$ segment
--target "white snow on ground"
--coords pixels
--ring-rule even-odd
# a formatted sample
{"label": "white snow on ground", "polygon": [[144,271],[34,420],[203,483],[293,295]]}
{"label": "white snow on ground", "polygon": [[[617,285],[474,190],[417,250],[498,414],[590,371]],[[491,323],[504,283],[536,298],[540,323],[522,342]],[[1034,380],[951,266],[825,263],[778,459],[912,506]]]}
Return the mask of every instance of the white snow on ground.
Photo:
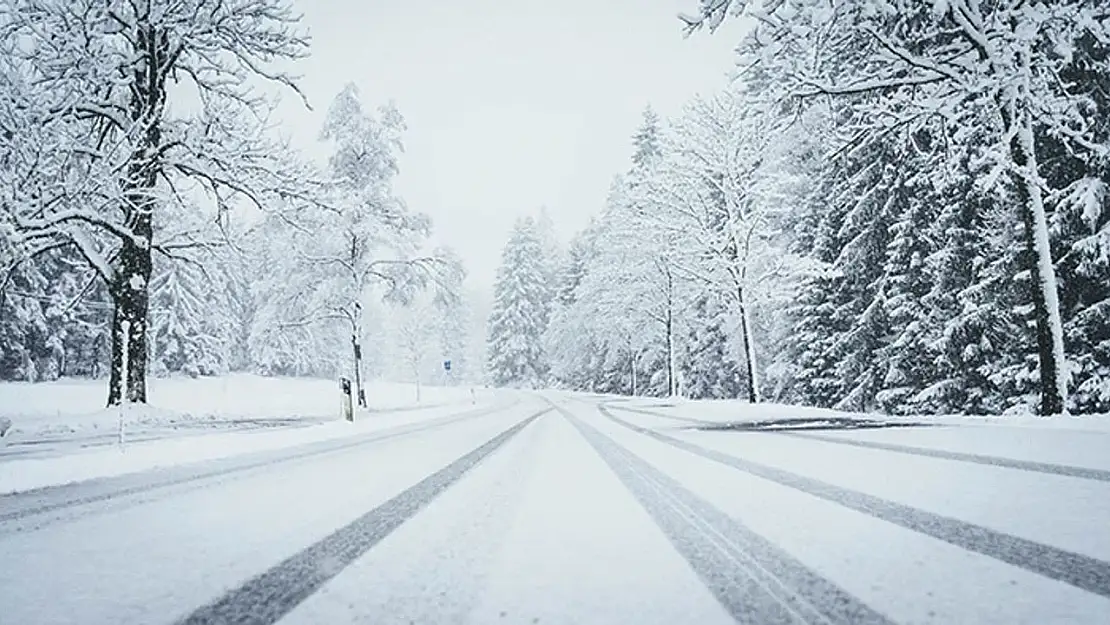
{"label": "white snow on ground", "polygon": [[[1106,482],[871,449],[867,449],[769,433],[684,431],[671,433],[675,437],[751,461],[947,516],[957,518],[1067,550],[1080,552],[1110,561],[1110,534],[1106,524],[1110,519],[1110,483]],[[1110,452],[1110,440],[1103,447]]]}
{"label": "white snow on ground", "polygon": [[[135,426],[220,427],[223,421],[254,419],[301,419],[311,422],[337,417],[339,413],[339,387],[336,381],[323,379],[268,377],[246,374],[233,374],[225,376],[193,379],[182,377],[148,380],[148,397],[151,407],[139,409],[133,418]],[[107,395],[106,380],[66,379],[41,383],[0,382],[0,416],[12,419],[11,440],[48,436],[85,434],[116,430],[118,411],[103,409]],[[372,380],[367,387],[367,399],[371,412],[470,400],[470,387],[423,387],[419,404],[414,385]]]}
{"label": "white snow on ground", "polygon": [[[228,432],[214,431],[203,435],[159,437],[148,440],[126,440],[122,448],[112,443],[45,457],[16,457],[6,460],[0,456],[0,494],[143,471],[155,468],[227,457],[245,453],[286,448],[309,443],[363,434],[386,428],[446,416],[472,407],[469,388],[465,394],[455,393],[455,402],[413,410],[361,413],[353,424],[338,418],[338,413],[326,422],[317,422],[311,427],[252,429]],[[507,401],[503,395],[480,389],[476,394],[477,408]],[[114,432],[115,422],[111,420],[108,432]],[[275,399],[269,399],[272,407],[280,406]],[[114,433],[107,438],[114,440]]]}
{"label": "white snow on ground", "polygon": [[847,418],[892,421],[910,421],[949,425],[974,425],[1020,427],[1047,429],[1070,429],[1110,433],[1110,415],[1077,415],[1046,418],[1028,414],[999,416],[959,415],[928,415],[896,416],[845,412],[822,408],[770,403],[753,404],[737,400],[690,400],[682,398],[633,398],[613,396],[595,396],[604,403],[612,402],[617,406],[625,406],[659,412],[677,417],[718,423],[727,422],[743,422],[797,418],[818,420]]}
{"label": "white snow on ground", "polygon": [[232,474],[199,488],[162,489],[134,505],[115,502],[93,503],[94,513],[32,531],[0,534],[0,623],[145,625],[173,622],[252,576],[258,574],[378,506],[520,420],[520,415],[535,408],[535,404],[523,406],[425,431],[294,462],[278,463],[264,470]]}
{"label": "white snow on ground", "polygon": [[[685,559],[665,535],[584,438],[558,414],[548,413],[508,442],[289,613],[282,623],[390,622],[395,623],[725,623],[730,619]],[[160,623],[179,619],[333,532],[536,411],[540,402],[525,395],[521,403],[501,412],[358,447],[127,498],[79,505],[83,513],[24,531],[0,523],[0,623]],[[1109,599],[670,446],[604,419],[590,400],[553,394],[587,423],[814,571],[897,623],[1021,624],[1110,622]],[[1100,558],[1110,558],[1110,483],[839,445],[785,434],[688,431],[680,421],[620,412],[616,415],[745,459]],[[1110,453],[1110,436],[988,427],[898,429],[902,445],[936,444],[938,438],[915,442],[913,433],[974,432],[985,446],[988,432],[1010,433],[993,451],[1022,439],[1026,455],[1056,457],[1068,450],[1045,451],[1084,435]],[[342,431],[389,425],[452,411],[448,407],[370,417]],[[206,442],[233,436],[251,440],[326,431],[324,427],[195,437]],[[714,573],[736,577],[741,571],[725,566]],[[0,462],[0,475],[20,461]],[[522,396],[496,393],[492,401]],[[317,565],[335,566],[325,557]]]}
{"label": "white snow on ground", "polygon": [[307,625],[319,623],[626,623],[669,625],[677,623],[724,624],[733,622],[642,508],[570,424],[556,413],[547,413],[498,452],[284,618],[281,625]]}
{"label": "white snow on ground", "polygon": [[[624,446],[842,588],[899,623],[1110,623],[1110,600],[972,552],[695,455],[631,431],[599,416],[593,407],[583,402],[574,411]],[[789,447],[791,439],[781,435],[726,432],[681,433],[670,429],[666,433],[744,458],[907,503],[969,521],[995,521],[994,525],[1047,542],[1068,546],[1088,555],[1106,555],[1105,527],[1110,518],[1106,484],[970,464],[890,454],[883,458],[871,457],[862,449],[846,447],[843,455],[837,452],[838,445]],[[641,424],[636,415],[614,411],[615,416]]]}

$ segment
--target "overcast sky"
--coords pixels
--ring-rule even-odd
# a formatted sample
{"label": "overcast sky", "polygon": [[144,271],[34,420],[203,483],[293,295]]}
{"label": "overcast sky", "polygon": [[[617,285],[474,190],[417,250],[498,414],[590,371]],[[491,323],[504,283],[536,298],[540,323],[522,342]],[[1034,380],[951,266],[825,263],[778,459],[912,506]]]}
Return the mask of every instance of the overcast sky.
{"label": "overcast sky", "polygon": [[281,110],[285,130],[310,150],[329,102],[347,81],[356,83],[368,108],[394,99],[408,124],[397,189],[411,208],[432,216],[438,240],[453,246],[466,261],[472,288],[489,289],[502,247],[515,218],[546,204],[564,241],[602,207],[613,175],[629,167],[630,139],[648,103],[664,115],[674,114],[689,97],[725,86],[736,36],[702,33],[683,40],[677,12],[694,12],[696,0],[297,0],[313,39],[312,57],[298,64],[301,84],[315,110],[308,113],[287,97]]}

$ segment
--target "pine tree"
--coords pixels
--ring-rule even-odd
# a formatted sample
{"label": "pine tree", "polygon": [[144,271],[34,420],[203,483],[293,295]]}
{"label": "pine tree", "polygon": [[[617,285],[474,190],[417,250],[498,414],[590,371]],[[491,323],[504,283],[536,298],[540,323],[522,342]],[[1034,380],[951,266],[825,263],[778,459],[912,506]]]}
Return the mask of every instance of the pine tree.
{"label": "pine tree", "polygon": [[688,351],[685,355],[686,396],[696,399],[732,399],[740,397],[746,392],[746,381],[730,347],[731,339],[726,329],[724,320],[728,313],[727,309],[712,292],[706,292],[697,297],[692,307],[689,321],[690,335],[687,341]]}
{"label": "pine tree", "polygon": [[156,258],[151,285],[151,366],[154,374],[183,373],[193,376],[202,375],[216,375],[227,371],[232,337],[229,316],[230,309],[224,284],[222,267],[215,265],[207,270],[197,262],[162,263]]}
{"label": "pine tree", "polygon": [[545,383],[548,371],[542,340],[546,327],[546,318],[550,292],[543,263],[542,247],[533,218],[523,218],[517,220],[503,252],[495,283],[495,301],[489,324],[487,367],[491,381],[498,386],[538,387]]}
{"label": "pine tree", "polygon": [[660,119],[653,109],[649,104],[642,113],[642,122],[633,137],[634,152],[632,158],[633,170],[648,167],[661,153],[661,128]]}
{"label": "pine tree", "polygon": [[934,219],[930,191],[919,177],[906,182],[903,191],[906,206],[890,229],[891,240],[888,246],[884,265],[883,290],[885,294],[885,313],[888,323],[889,342],[878,351],[878,360],[887,369],[880,383],[882,389],[875,398],[881,408],[888,413],[907,413],[913,410],[912,399],[930,383],[933,373],[927,358],[921,358],[926,353],[930,321],[924,301],[932,286],[932,277],[925,262],[935,248],[927,236]]}

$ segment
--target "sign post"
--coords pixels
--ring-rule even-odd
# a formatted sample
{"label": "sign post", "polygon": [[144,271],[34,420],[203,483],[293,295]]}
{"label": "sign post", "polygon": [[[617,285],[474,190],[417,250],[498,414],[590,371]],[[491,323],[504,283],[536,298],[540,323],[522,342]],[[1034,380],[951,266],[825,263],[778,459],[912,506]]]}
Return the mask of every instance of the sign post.
{"label": "sign post", "polygon": [[117,442],[122,452],[125,444],[125,427],[127,415],[127,409],[130,402],[130,370],[129,354],[130,347],[129,343],[130,337],[130,321],[125,319],[121,323],[122,358],[120,376],[120,383],[121,391],[119,408]]}
{"label": "sign post", "polygon": [[443,361],[444,375],[444,386],[448,386],[448,382],[452,368],[452,361],[448,359]]}
{"label": "sign post", "polygon": [[341,414],[344,419],[350,422],[354,422],[351,382],[348,378],[340,377],[341,397]]}

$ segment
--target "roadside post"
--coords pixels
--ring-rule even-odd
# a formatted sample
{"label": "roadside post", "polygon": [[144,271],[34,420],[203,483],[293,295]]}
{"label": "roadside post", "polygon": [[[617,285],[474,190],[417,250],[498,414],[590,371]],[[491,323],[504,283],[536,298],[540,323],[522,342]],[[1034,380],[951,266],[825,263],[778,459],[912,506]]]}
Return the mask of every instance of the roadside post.
{"label": "roadside post", "polygon": [[120,385],[121,389],[118,419],[117,443],[122,452],[125,445],[125,427],[127,415],[127,409],[130,402],[130,390],[129,386],[130,368],[129,356],[130,348],[129,342],[130,336],[130,321],[125,319],[121,323],[122,359],[120,375]]}
{"label": "roadside post", "polygon": [[341,397],[341,414],[344,419],[350,422],[354,422],[353,404],[352,397],[351,380],[342,376],[340,379]]}

